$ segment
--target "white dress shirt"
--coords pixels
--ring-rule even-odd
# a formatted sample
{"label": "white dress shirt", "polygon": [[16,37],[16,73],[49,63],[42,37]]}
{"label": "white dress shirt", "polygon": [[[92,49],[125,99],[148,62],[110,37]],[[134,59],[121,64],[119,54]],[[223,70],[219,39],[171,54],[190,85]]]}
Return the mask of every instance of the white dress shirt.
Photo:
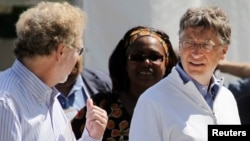
{"label": "white dress shirt", "polygon": [[[0,130],[0,140],[3,141],[74,141],[76,140],[72,131],[70,123],[67,119],[61,106],[57,99],[59,92],[54,88],[50,88],[44,83],[35,75],[30,71],[19,61],[15,60],[13,66],[0,74]],[[94,140],[88,136],[88,131],[87,133],[86,128],[80,141],[89,141]]]}

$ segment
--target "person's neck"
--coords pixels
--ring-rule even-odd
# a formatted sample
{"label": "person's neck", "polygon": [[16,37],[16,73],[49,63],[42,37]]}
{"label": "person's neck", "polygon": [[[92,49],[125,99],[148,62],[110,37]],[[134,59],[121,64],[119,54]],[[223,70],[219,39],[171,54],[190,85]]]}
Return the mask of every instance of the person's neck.
{"label": "person's neck", "polygon": [[53,69],[54,68],[51,60],[45,57],[41,56],[36,56],[38,57],[26,58],[25,58],[22,60],[21,61],[23,64],[25,66],[33,73],[42,81],[50,87],[52,87],[56,84],[52,78],[55,77],[53,73],[51,72],[54,72]]}

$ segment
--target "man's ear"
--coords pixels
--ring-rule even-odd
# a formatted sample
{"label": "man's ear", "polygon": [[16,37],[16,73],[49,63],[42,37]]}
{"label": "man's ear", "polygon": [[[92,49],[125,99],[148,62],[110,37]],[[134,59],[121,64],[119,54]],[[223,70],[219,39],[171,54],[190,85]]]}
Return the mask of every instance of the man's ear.
{"label": "man's ear", "polygon": [[59,60],[63,54],[64,50],[65,52],[65,48],[66,46],[64,44],[60,43],[57,47],[56,52],[57,60]]}
{"label": "man's ear", "polygon": [[222,60],[226,58],[226,56],[228,49],[228,45],[224,46],[222,49],[222,53],[221,58]]}

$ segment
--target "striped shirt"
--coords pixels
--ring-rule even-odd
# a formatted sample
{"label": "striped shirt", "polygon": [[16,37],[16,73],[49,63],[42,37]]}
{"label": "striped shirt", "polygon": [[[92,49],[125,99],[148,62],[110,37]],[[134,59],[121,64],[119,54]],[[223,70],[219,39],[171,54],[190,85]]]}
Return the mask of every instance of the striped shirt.
{"label": "striped shirt", "polygon": [[[57,99],[59,92],[54,88],[50,88],[44,83],[35,75],[30,71],[19,61],[15,60],[13,66],[0,74],[0,141],[74,141],[76,140],[72,131],[71,126],[60,105]],[[87,131],[85,129],[81,139],[78,141],[94,141],[94,139],[90,138]]]}

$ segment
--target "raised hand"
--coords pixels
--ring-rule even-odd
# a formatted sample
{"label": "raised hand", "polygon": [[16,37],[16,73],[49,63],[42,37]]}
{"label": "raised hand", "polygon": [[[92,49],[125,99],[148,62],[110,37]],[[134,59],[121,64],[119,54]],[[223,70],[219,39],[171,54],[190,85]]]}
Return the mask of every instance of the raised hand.
{"label": "raised hand", "polygon": [[102,138],[103,135],[106,128],[108,119],[107,112],[101,108],[97,106],[93,105],[93,102],[91,98],[88,98],[87,103],[86,123],[86,127],[89,133],[90,137],[95,138],[93,139],[98,139]]}

